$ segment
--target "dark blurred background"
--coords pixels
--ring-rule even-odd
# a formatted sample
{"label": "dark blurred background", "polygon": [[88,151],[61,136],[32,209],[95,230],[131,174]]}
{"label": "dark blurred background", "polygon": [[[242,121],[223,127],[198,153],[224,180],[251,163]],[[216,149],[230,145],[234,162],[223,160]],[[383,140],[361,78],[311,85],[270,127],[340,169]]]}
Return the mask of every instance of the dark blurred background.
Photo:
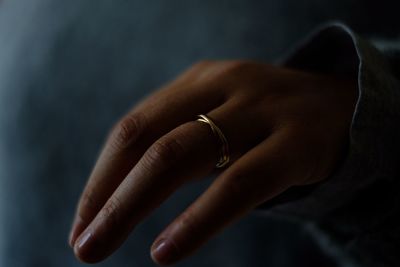
{"label": "dark blurred background", "polygon": [[[114,122],[139,100],[198,60],[246,58],[267,62],[275,61],[284,55],[300,40],[318,26],[332,20],[342,20],[363,36],[377,38],[398,38],[398,9],[396,1],[367,1],[345,0],[330,1],[310,0],[305,1],[289,0],[274,1],[238,0],[225,1],[199,0],[190,1],[86,0],[2,0],[0,4],[0,267],[41,266],[80,266],[67,244],[67,236],[77,200],[107,133]],[[335,262],[320,250],[303,226],[286,220],[252,214],[231,227],[210,242],[191,258],[182,262],[177,266],[255,266],[283,267],[337,266]],[[149,248],[156,235],[205,188],[206,183],[196,183],[182,189],[135,230],[126,244],[114,255],[99,266],[154,266],[149,257]]]}

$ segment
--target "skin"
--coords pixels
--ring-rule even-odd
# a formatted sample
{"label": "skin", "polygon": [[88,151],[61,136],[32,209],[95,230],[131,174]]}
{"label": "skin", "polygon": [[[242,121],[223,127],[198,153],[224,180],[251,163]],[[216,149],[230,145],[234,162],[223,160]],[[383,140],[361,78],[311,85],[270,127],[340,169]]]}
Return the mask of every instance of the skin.
{"label": "skin", "polygon": [[[70,235],[70,243],[77,258],[84,262],[92,263],[100,261],[112,254],[124,241],[137,225],[166,199],[185,183],[208,176],[215,171],[218,175],[209,188],[164,230],[155,240],[151,250],[152,260],[161,265],[172,264],[188,256],[225,227],[244,216],[256,207],[281,193],[290,187],[315,183],[328,178],[346,154],[349,136],[349,129],[357,98],[357,82],[354,80],[295,70],[248,61],[205,61],[196,64],[176,79],[142,101],[120,120],[112,130],[81,196]],[[220,142],[207,124],[195,121],[198,114],[207,114],[224,133],[229,143],[231,162],[224,169],[214,169],[219,157]]]}

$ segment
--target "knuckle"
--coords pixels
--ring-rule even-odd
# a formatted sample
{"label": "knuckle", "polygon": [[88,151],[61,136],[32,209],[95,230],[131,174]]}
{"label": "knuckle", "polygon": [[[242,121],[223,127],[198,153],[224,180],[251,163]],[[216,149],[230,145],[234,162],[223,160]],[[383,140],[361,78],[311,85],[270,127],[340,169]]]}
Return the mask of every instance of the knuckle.
{"label": "knuckle", "polygon": [[221,68],[222,73],[223,73],[229,76],[235,76],[239,74],[241,74],[249,68],[252,64],[251,62],[242,60],[231,60],[233,61],[228,61],[223,64]]}
{"label": "knuckle", "polygon": [[158,140],[152,145],[146,153],[144,158],[146,159],[147,165],[151,168],[157,166],[165,166],[173,163],[178,160],[181,155],[183,155],[184,148],[181,144],[176,138],[172,137],[167,137]]}
{"label": "knuckle", "polygon": [[238,84],[251,73],[251,69],[254,64],[253,62],[242,60],[232,60],[228,61],[220,62],[213,70],[211,74],[210,72],[209,79],[212,81],[220,85],[223,84],[223,87],[230,88],[232,87],[232,82],[237,80]]}
{"label": "knuckle", "polygon": [[215,62],[211,60],[201,60],[199,61],[194,64],[193,64],[192,68],[195,69],[202,69],[207,67],[213,64]]}
{"label": "knuckle", "polygon": [[181,227],[186,230],[184,231],[188,231],[191,233],[189,234],[194,234],[195,230],[195,225],[196,225],[193,213],[190,209],[181,214],[179,220],[180,227]]}
{"label": "knuckle", "polygon": [[111,198],[110,198],[105,205],[101,211],[101,216],[107,227],[110,228],[117,226],[120,221],[121,213],[121,203],[119,199],[115,196]]}
{"label": "knuckle", "polygon": [[144,115],[141,113],[135,113],[133,114],[129,114],[119,121],[114,128],[112,135],[112,144],[115,149],[123,149],[127,147],[138,138],[141,133],[145,130],[146,126]]}

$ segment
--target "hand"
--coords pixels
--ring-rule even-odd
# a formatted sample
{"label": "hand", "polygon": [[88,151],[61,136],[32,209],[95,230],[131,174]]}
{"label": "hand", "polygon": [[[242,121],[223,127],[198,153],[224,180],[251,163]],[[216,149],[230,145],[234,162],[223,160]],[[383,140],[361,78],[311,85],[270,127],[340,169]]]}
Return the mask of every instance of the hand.
{"label": "hand", "polygon": [[207,124],[195,121],[198,114],[207,114],[223,132],[229,142],[231,162],[219,174],[208,189],[161,233],[151,248],[153,260],[160,264],[171,264],[187,256],[226,226],[248,213],[257,206],[295,185],[305,185],[326,179],[337,166],[346,151],[351,120],[357,96],[356,81],[282,68],[253,62],[233,61],[207,61],[195,65],[177,79],[141,102],[116,124],[109,137],[85,188],[79,203],[70,237],[70,243],[79,259],[86,262],[97,262],[107,257],[119,247],[136,225],[184,183],[209,175],[214,170],[219,158],[220,143]]}

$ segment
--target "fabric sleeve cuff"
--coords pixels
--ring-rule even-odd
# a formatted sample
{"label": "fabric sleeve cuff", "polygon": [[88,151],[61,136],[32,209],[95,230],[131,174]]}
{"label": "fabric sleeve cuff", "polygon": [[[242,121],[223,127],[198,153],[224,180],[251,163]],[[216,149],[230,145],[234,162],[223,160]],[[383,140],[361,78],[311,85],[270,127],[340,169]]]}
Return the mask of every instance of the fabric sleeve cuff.
{"label": "fabric sleeve cuff", "polygon": [[[315,185],[289,189],[288,191],[265,205],[271,213],[323,223],[329,220],[329,224],[340,221],[344,215],[348,226],[350,221],[355,219],[356,228],[360,231],[360,220],[367,219],[363,227],[367,228],[381,219],[381,205],[389,204],[393,199],[381,199],[377,201],[372,196],[379,194],[385,196],[391,188],[398,164],[394,156],[400,147],[399,142],[399,127],[393,127],[393,123],[400,120],[400,106],[399,83],[393,74],[393,70],[383,54],[375,48],[367,41],[359,37],[346,26],[339,23],[331,23],[320,28],[279,62],[286,67],[327,74],[358,79],[358,88],[359,92],[356,106],[352,119],[349,135],[349,144],[347,156],[333,174],[323,182]],[[375,214],[374,218],[366,218],[369,214]]]}

